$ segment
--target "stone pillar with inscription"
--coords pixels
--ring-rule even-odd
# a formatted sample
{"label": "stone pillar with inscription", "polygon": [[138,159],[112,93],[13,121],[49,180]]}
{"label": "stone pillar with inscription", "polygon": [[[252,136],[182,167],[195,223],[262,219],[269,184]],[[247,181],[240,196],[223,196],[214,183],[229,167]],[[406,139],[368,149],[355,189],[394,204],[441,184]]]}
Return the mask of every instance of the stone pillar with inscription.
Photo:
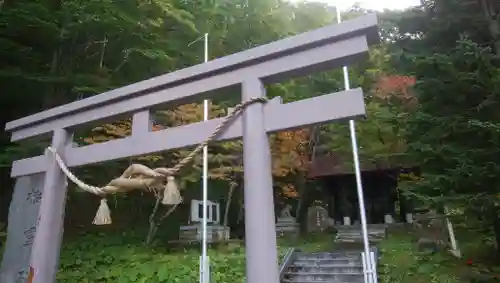
{"label": "stone pillar with inscription", "polygon": [[0,267],[0,282],[5,283],[25,283],[28,277],[32,247],[37,227],[38,216],[44,183],[44,174],[39,174],[35,175],[19,177],[16,181],[12,199],[9,210],[8,222],[7,239],[5,249]]}

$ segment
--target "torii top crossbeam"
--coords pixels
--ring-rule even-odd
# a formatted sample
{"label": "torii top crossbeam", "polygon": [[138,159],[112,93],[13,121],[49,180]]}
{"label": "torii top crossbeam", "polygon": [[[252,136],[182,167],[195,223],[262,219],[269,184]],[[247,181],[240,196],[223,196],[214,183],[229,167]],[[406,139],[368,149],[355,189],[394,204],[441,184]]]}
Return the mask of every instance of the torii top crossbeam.
{"label": "torii top crossbeam", "polygon": [[[120,88],[95,96],[57,107],[7,123],[5,129],[12,133],[11,141],[18,141],[33,137],[50,134],[53,130],[62,128],[72,130],[81,126],[106,121],[154,107],[191,101],[211,94],[220,89],[238,86],[247,78],[257,78],[265,82],[278,82],[294,77],[307,75],[316,72],[337,67],[367,57],[368,46],[378,42],[377,18],[371,14],[350,21],[328,26],[197,65]],[[209,127],[200,125],[196,128],[207,130],[201,132],[191,129],[197,125],[190,125],[176,129],[157,132],[138,138],[141,130],[150,131],[135,124],[135,140],[128,139],[73,149],[65,155],[69,166],[77,166],[193,145],[201,141],[197,138],[191,142],[178,141],[184,131],[197,132],[203,137],[216,125],[215,121],[208,121]],[[45,167],[46,158],[37,157],[14,162],[12,173],[13,177],[43,172]],[[301,115],[319,113],[308,107]],[[346,101],[343,106],[330,111],[347,110]],[[148,140],[147,146],[143,143],[138,147],[139,139]],[[339,113],[339,117],[349,118],[347,113]],[[175,146],[165,144],[176,140]],[[286,111],[280,114],[292,113]]]}
{"label": "torii top crossbeam", "polygon": [[[88,122],[112,117],[121,114],[131,113],[137,110],[192,97],[206,92],[236,85],[248,77],[256,77],[266,82],[279,82],[295,76],[303,76],[316,72],[340,66],[344,63],[349,63],[366,56],[367,46],[378,43],[379,39],[376,14],[371,14],[338,24],[335,24],[270,43],[194,66],[139,82],[88,98],[57,107],[7,123],[5,130],[13,133],[11,141],[16,141],[46,133],[58,126],[75,126]],[[301,58],[311,56],[304,62],[294,62],[296,54],[302,54]],[[96,109],[96,116],[87,116],[81,114],[94,114],[89,112],[89,108]],[[113,112],[107,112],[104,106],[113,106]],[[74,116],[72,120],[60,119],[69,116]],[[265,67],[280,64],[272,68]],[[55,125],[54,120],[61,121]]]}

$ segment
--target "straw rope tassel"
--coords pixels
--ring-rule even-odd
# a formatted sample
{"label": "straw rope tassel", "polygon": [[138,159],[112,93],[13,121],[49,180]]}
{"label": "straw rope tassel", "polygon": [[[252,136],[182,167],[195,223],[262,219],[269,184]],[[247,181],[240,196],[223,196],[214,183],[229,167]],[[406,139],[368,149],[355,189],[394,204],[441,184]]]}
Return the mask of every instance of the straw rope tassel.
{"label": "straw rope tassel", "polygon": [[112,224],[111,214],[110,209],[107,203],[107,199],[103,198],[102,198],[100,202],[100,205],[98,209],[94,219],[92,223],[95,225],[107,225]]}
{"label": "straw rope tassel", "polygon": [[177,205],[181,203],[182,202],[182,198],[180,194],[179,190],[174,177],[172,176],[168,176],[167,179],[167,183],[164,191],[164,195],[162,200],[162,204],[167,205]]}

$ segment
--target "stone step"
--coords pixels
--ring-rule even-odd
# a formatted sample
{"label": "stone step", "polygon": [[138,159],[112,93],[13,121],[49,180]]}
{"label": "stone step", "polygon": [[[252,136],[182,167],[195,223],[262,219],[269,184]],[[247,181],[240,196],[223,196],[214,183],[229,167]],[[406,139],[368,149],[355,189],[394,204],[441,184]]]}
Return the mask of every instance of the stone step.
{"label": "stone step", "polygon": [[346,255],[352,255],[350,254],[357,255],[359,254],[363,251],[361,250],[334,250],[336,251],[324,252],[299,252],[295,254],[300,255],[324,255],[326,254],[335,256]]}
{"label": "stone step", "polygon": [[339,259],[333,259],[311,260],[297,260],[292,263],[292,265],[298,266],[302,266],[306,267],[311,266],[318,266],[322,267],[323,266],[327,267],[334,266],[356,265],[361,263],[362,262],[360,258],[355,259],[351,258],[341,258]]}
{"label": "stone step", "polygon": [[361,271],[345,272],[327,272],[323,271],[309,272],[288,272],[284,275],[287,277],[300,276],[309,277],[313,277],[318,279],[335,277],[340,275],[341,276],[364,276],[362,269]]}
{"label": "stone step", "polygon": [[[342,251],[309,253],[301,252],[295,253],[293,260],[284,272],[282,283],[288,282],[289,283],[364,283],[363,264],[362,266],[361,255],[362,249],[351,250],[347,249]],[[377,252],[377,248],[371,247],[371,250]]]}
{"label": "stone step", "polygon": [[337,255],[326,254],[322,255],[297,255],[295,258],[296,261],[328,261],[332,260],[336,261],[341,260],[345,260],[352,261],[361,260],[361,254],[351,254]]}
{"label": "stone step", "polygon": [[338,274],[363,273],[363,268],[362,264],[347,264],[345,265],[331,264],[329,265],[312,265],[306,266],[302,265],[298,266],[294,265],[290,266],[287,272],[287,274],[291,272],[298,272],[310,274],[317,273]]}
{"label": "stone step", "polygon": [[343,281],[343,279],[341,278],[336,278],[325,280],[311,280],[291,279],[285,279],[281,281],[284,283],[364,283],[364,277],[360,277],[362,278],[348,278],[347,281]]}
{"label": "stone step", "polygon": [[306,253],[298,253],[294,254],[298,257],[317,258],[333,258],[356,257],[360,257],[361,255],[362,250],[342,250],[344,251],[326,252]]}
{"label": "stone step", "polygon": [[328,259],[324,259],[326,260],[313,261],[307,260],[309,261],[296,261],[291,264],[293,266],[298,268],[303,267],[308,267],[327,268],[338,267],[353,266],[357,266],[362,264],[362,260],[342,259],[338,260]]}
{"label": "stone step", "polygon": [[340,282],[344,283],[363,282],[364,278],[364,273],[354,272],[352,273],[339,273],[335,274],[323,273],[289,273],[285,275],[285,279],[289,282]]}
{"label": "stone step", "polygon": [[[363,237],[362,232],[358,226],[354,228],[343,228],[337,229],[337,234],[334,241],[337,243],[358,243],[363,241]],[[378,243],[386,238],[386,230],[385,226],[376,229],[370,228],[368,230],[368,241],[372,243]],[[343,226],[346,227],[352,227],[350,226]]]}

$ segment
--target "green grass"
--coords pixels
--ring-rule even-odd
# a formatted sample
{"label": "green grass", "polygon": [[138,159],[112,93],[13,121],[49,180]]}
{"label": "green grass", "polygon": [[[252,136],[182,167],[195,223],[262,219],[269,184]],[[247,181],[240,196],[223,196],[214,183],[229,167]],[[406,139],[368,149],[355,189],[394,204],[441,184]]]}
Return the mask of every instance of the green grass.
{"label": "green grass", "polygon": [[[181,282],[185,283],[198,282],[200,249],[187,249],[173,252],[160,244],[153,248],[142,245],[142,239],[130,233],[119,235],[113,235],[98,233],[84,235],[65,243],[61,253],[61,264],[58,276],[58,282],[73,283],[100,282],[115,282],[120,283],[139,282],[143,283],[150,282],[158,283],[163,282]],[[245,282],[245,258],[244,247],[236,242],[210,249],[209,251],[212,278],[218,283],[232,283]],[[306,251],[319,251],[332,248],[333,235],[313,235],[306,238],[292,240],[288,239],[278,239],[278,254],[281,259],[291,246],[297,246]]]}
{"label": "green grass", "polygon": [[296,239],[290,238],[278,238],[278,246],[283,248],[296,247],[303,251],[308,252],[330,251],[335,248],[334,241],[334,235],[330,234],[310,234],[305,237],[297,238]]}
{"label": "green grass", "polygon": [[[184,251],[170,252],[164,247],[158,246],[153,248],[144,246],[140,240],[134,241],[127,234],[121,237],[105,235],[86,235],[75,241],[65,244],[61,256],[61,265],[58,275],[58,282],[76,283],[97,282],[115,282],[120,283],[139,282],[143,283],[150,282],[198,282],[199,252],[193,249]],[[209,250],[209,254],[212,264],[211,273],[216,282],[242,282],[245,269],[243,248],[237,245],[226,247],[220,250]]]}
{"label": "green grass", "polygon": [[462,229],[454,232],[457,234],[459,246],[462,252],[462,258],[458,259],[449,253],[444,251],[433,255],[418,252],[416,245],[416,238],[414,234],[410,232],[391,233],[387,239],[380,244],[380,248],[382,253],[378,270],[380,278],[379,282],[384,283],[388,282],[395,283],[403,282],[408,283],[477,283],[500,282],[500,270],[496,256],[492,254],[496,249],[490,245],[485,243],[482,236],[476,232]]}
{"label": "green grass", "polygon": [[449,255],[440,253],[432,255],[418,252],[414,240],[411,234],[399,233],[391,235],[379,245],[381,253],[379,268],[378,270],[381,283],[446,283],[452,283],[465,282],[460,279],[457,270],[463,267],[466,268],[465,261],[458,260]]}
{"label": "green grass", "polygon": [[[198,282],[199,271],[199,249],[195,248],[173,251],[167,248],[164,244],[160,243],[153,247],[147,247],[143,245],[143,235],[137,235],[129,231],[121,234],[111,233],[90,233],[65,241],[61,254],[61,262],[57,281],[64,283],[112,283],[129,283],[133,282],[146,283],[171,283],[180,282],[185,283]],[[465,259],[456,259],[446,254],[425,255],[417,252],[412,233],[393,233],[386,240],[380,243],[381,257],[378,270],[379,274],[379,282],[403,283],[425,283],[500,282],[498,281],[475,281],[470,279],[472,274],[484,273],[485,265],[477,263],[472,266],[468,266]],[[212,278],[218,283],[234,283],[245,282],[245,248],[237,242],[210,249],[211,271]],[[293,239],[278,239],[278,253],[281,259],[288,248],[294,246],[306,251],[330,251],[334,249],[332,234],[324,235],[311,235],[305,238]],[[492,277],[490,272],[488,278]],[[472,242],[467,242],[472,246]]]}

